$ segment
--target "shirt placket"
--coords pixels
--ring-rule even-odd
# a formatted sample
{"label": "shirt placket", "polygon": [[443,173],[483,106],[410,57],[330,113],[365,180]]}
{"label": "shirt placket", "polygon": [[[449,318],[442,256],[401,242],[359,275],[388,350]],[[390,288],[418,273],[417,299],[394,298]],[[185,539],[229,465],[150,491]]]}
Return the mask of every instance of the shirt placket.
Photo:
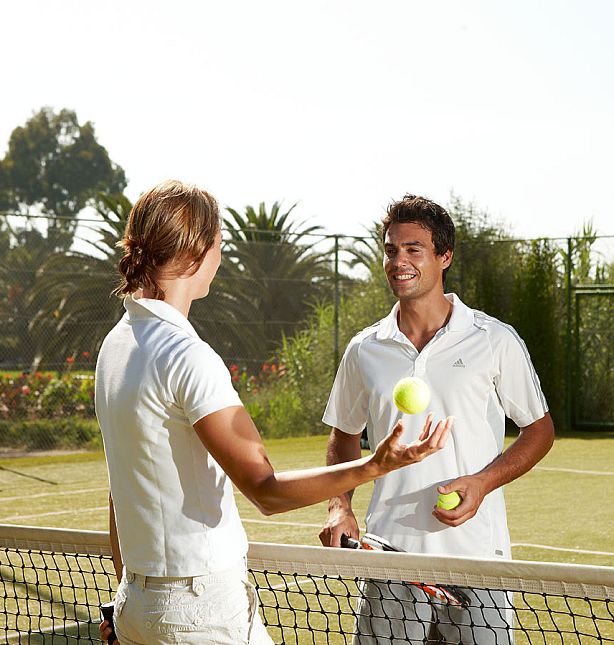
{"label": "shirt placket", "polygon": [[426,374],[428,358],[433,349],[434,346],[441,340],[445,333],[445,329],[438,330],[431,340],[427,344],[417,355],[415,359],[413,376],[423,378]]}

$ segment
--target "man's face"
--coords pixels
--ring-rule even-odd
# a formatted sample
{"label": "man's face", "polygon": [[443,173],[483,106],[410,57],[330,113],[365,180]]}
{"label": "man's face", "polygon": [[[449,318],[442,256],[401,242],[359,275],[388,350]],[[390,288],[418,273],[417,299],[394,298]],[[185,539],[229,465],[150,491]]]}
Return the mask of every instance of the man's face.
{"label": "man's face", "polygon": [[436,255],[431,232],[417,223],[410,223],[395,223],[390,226],[385,236],[383,265],[388,281],[395,296],[401,300],[405,299],[412,300],[420,297],[435,290],[442,290],[442,271],[450,265],[452,257],[452,251],[447,251],[442,255]]}

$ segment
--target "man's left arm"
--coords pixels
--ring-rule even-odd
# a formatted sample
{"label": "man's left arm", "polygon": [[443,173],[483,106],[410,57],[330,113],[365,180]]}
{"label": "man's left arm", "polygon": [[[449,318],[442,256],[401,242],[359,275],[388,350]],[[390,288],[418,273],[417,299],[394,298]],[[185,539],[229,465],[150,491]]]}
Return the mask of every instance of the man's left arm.
{"label": "man's left arm", "polygon": [[542,418],[521,429],[518,438],[502,453],[481,471],[472,475],[460,477],[443,486],[437,487],[440,493],[458,492],[462,499],[461,504],[453,510],[447,511],[436,507],[432,514],[440,521],[450,526],[458,526],[475,516],[485,496],[496,489],[516,479],[526,473],[545,456],[553,445],[554,437],[554,427],[550,414],[546,413]]}

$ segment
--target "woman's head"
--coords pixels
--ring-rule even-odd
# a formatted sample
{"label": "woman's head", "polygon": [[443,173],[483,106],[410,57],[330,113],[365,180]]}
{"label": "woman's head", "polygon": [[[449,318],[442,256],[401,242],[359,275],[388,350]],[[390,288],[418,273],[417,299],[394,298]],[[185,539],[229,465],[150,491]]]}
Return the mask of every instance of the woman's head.
{"label": "woman's head", "polygon": [[220,229],[220,218],[218,204],[210,194],[194,186],[170,180],[161,183],[141,196],[131,210],[123,239],[117,244],[124,249],[124,254],[119,263],[119,271],[122,281],[115,291],[120,296],[132,293],[142,288],[152,293],[155,298],[164,300],[164,293],[159,284],[159,279],[176,277],[198,269],[207,252],[213,247]]}

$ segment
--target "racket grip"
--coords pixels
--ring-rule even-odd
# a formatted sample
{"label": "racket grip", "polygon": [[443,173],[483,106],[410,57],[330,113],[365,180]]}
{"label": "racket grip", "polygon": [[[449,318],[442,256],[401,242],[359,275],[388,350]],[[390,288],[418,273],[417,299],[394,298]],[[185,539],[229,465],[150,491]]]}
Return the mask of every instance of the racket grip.
{"label": "racket grip", "polygon": [[114,607],[114,602],[112,601],[101,605],[101,612],[103,616],[104,620],[108,621],[112,631],[107,641],[109,645],[111,645],[118,639],[114,631],[114,623],[113,619]]}
{"label": "racket grip", "polygon": [[342,548],[359,549],[361,548],[360,542],[350,537],[345,534],[342,534],[340,542]]}

